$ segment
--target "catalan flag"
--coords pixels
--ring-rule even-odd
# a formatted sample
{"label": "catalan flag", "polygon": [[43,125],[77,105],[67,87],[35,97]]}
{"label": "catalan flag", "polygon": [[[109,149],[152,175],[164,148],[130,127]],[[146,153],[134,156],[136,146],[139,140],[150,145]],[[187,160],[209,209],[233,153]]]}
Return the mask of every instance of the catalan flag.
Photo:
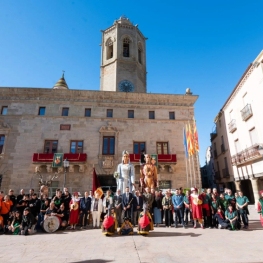
{"label": "catalan flag", "polygon": [[187,125],[186,126],[186,132],[187,144],[188,152],[189,156],[192,156],[194,154],[193,141],[192,133],[190,124],[189,124]]}
{"label": "catalan flag", "polygon": [[193,135],[194,143],[194,148],[195,152],[199,152],[199,145],[198,138],[198,134],[196,126],[196,122],[194,118],[194,131]]}

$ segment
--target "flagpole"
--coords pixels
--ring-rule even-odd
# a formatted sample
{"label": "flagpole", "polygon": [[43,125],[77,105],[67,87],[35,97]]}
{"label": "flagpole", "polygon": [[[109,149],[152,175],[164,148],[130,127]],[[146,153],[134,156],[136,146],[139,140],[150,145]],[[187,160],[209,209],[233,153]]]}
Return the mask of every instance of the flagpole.
{"label": "flagpole", "polygon": [[196,180],[195,167],[193,155],[191,157],[193,158],[191,158],[193,170],[194,182],[194,187],[196,187]]}
{"label": "flagpole", "polygon": [[193,187],[192,176],[191,166],[190,159],[190,155],[188,159],[189,167],[190,177],[191,187]]}
{"label": "flagpole", "polygon": [[188,189],[189,187],[189,176],[187,162],[188,156],[189,156],[187,143],[186,136],[185,128],[183,128],[183,141],[185,153],[185,159],[186,171],[187,187]]}

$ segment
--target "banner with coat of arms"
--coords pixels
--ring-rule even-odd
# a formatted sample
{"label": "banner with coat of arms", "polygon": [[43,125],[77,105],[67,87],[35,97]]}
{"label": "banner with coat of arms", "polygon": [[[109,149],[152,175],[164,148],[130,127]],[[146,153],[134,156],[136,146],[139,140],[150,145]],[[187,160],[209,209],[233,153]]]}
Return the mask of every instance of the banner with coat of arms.
{"label": "banner with coat of arms", "polygon": [[63,155],[65,154],[61,153],[55,153],[54,156],[53,160],[52,167],[56,168],[58,167],[62,167],[63,165]]}

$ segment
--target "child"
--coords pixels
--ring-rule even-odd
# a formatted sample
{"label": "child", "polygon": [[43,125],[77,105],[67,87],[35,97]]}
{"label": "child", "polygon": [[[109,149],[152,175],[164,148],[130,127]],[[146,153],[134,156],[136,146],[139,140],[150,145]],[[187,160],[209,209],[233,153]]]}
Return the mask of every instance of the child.
{"label": "child", "polygon": [[123,224],[122,224],[120,229],[118,233],[120,235],[133,235],[133,226],[130,222],[128,217],[125,217],[124,220]]}

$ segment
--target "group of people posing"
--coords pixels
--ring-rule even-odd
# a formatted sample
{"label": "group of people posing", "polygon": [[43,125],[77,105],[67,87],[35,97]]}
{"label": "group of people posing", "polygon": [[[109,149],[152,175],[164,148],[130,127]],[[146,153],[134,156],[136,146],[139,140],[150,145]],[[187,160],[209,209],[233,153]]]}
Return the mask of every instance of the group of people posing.
{"label": "group of people posing", "polygon": [[[183,192],[181,188],[177,189],[173,192],[169,189],[164,192],[146,187],[144,194],[137,190],[132,193],[127,185],[123,194],[119,188],[114,195],[109,189],[102,199],[99,192],[86,191],[81,199],[78,192],[70,194],[67,188],[62,191],[57,189],[56,194],[50,199],[44,195],[40,200],[32,188],[30,189],[29,194],[25,194],[23,188],[19,195],[15,196],[11,188],[7,196],[0,190],[0,229],[4,233],[28,235],[36,233],[38,231],[53,232],[59,229],[67,229],[74,230],[78,225],[78,229],[84,229],[89,226],[93,228],[102,228],[102,232],[106,235],[111,235],[115,233],[123,235],[128,235],[132,234],[136,225],[138,234],[147,235],[155,227],[163,225],[166,227],[191,227],[196,228],[198,222],[201,228],[223,228],[231,230],[237,230],[241,228],[241,222],[245,230],[249,226],[248,215],[248,198],[240,191],[233,195],[230,189],[225,189],[224,193],[218,194],[217,189],[203,189],[199,192],[196,188],[192,188]],[[260,192],[261,197],[258,203],[258,211],[263,226],[263,191]]]}

